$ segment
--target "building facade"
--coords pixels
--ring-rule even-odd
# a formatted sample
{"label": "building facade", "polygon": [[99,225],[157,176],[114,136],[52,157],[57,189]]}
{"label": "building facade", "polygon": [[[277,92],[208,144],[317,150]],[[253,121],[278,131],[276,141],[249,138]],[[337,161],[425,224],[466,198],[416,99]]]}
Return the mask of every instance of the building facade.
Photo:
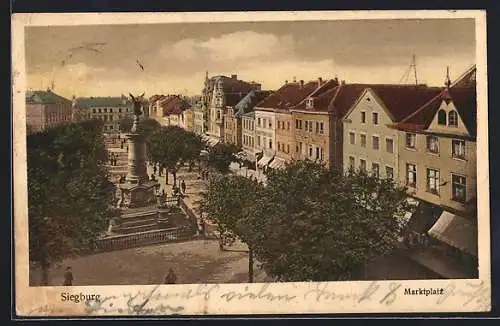
{"label": "building facade", "polygon": [[430,100],[439,93],[441,89],[422,86],[382,85],[367,85],[366,89],[362,92],[352,107],[346,114],[344,121],[344,142],[343,146],[344,156],[344,170],[362,170],[381,178],[398,179],[399,171],[399,160],[398,133],[389,126],[400,121],[423,104]]}
{"label": "building facade", "polygon": [[257,151],[255,147],[255,114],[254,110],[249,112],[242,115],[242,146],[245,158],[247,160],[255,163],[257,158]]}
{"label": "building facade", "polygon": [[68,123],[71,123],[73,114],[73,105],[72,101],[56,94],[50,90],[45,91],[28,91],[25,98],[26,108],[26,121],[28,132],[37,132],[55,126]]}
{"label": "building facade", "polygon": [[[448,275],[443,275],[450,278],[466,278],[477,277],[477,247],[478,243],[477,224],[477,199],[476,118],[477,108],[474,66],[453,83],[448,80],[445,89],[435,97],[399,123],[393,125],[398,132],[400,182],[408,187],[410,195],[417,200],[418,206],[416,212],[408,224],[406,239],[408,244],[419,249],[417,257],[435,257],[437,253],[448,267]],[[423,264],[433,259],[424,259]],[[418,212],[429,212],[424,215]],[[436,270],[436,266],[428,266]]]}
{"label": "building facade", "polygon": [[206,123],[207,128],[206,133],[208,137],[213,139],[214,143],[218,141],[224,141],[225,137],[224,127],[225,127],[224,117],[228,108],[232,108],[252,90],[260,90],[262,85],[252,82],[246,82],[238,79],[237,75],[231,75],[231,77],[221,76],[216,76],[209,79],[207,74],[202,97],[202,111],[207,114]]}
{"label": "building facade", "polygon": [[[133,118],[133,105],[129,99],[123,95],[120,97],[84,97],[76,98],[76,103],[81,109],[86,111],[86,114],[89,119],[96,119],[104,121],[104,133],[119,133],[119,120],[126,118]],[[146,111],[148,107],[145,105]]]}

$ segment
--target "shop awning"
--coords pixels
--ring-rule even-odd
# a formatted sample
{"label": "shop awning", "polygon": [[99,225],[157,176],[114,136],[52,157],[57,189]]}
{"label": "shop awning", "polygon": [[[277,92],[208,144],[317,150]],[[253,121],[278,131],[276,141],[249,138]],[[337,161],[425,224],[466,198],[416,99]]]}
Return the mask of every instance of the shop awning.
{"label": "shop awning", "polygon": [[269,167],[273,169],[284,169],[286,165],[286,161],[280,158],[275,157],[273,161],[269,164]]}
{"label": "shop awning", "polygon": [[451,246],[471,254],[477,257],[477,245],[478,247],[477,228],[471,222],[464,218],[453,214],[447,211],[443,211],[443,212],[435,224],[428,232],[429,235]]}
{"label": "shop awning", "polygon": [[[427,232],[436,222],[442,213],[443,209],[437,206],[428,204],[424,202],[418,202],[415,210],[412,214],[406,226],[408,230],[419,234],[423,234]],[[415,202],[408,202],[412,205],[415,205]],[[408,215],[404,216],[407,217]]]}
{"label": "shop awning", "polygon": [[259,167],[263,167],[268,165],[269,163],[273,158],[273,156],[264,155],[258,162],[257,164]]}
{"label": "shop awning", "polygon": [[245,152],[241,151],[242,152],[239,152],[236,154],[235,155],[238,159],[245,160],[247,159],[247,154]]}

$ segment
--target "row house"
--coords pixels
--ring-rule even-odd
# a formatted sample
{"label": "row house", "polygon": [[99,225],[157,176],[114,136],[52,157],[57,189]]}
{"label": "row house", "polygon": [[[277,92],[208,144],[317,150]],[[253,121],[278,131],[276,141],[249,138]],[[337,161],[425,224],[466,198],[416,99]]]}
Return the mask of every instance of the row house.
{"label": "row house", "polygon": [[[285,149],[288,155],[290,152],[292,158],[298,160],[309,160],[323,163],[327,166],[331,165],[332,161],[330,149],[330,114],[328,107],[338,89],[339,84],[337,79],[324,82],[320,78],[318,81],[318,87],[303,100],[292,109],[290,110],[292,123],[291,126],[292,133],[294,137],[293,142],[295,146],[291,148],[291,152],[288,151],[288,145]],[[281,124],[280,129],[284,131],[285,126],[288,132],[288,125]]]}
{"label": "row house", "polygon": [[476,118],[477,110],[475,77],[476,71],[475,65],[452,84],[447,76],[446,88],[430,101],[421,106],[412,114],[392,126],[398,133],[400,182],[408,187],[412,196],[418,200],[417,211],[426,211],[430,213],[412,217],[409,224],[408,237],[409,245],[418,245],[423,242],[431,249],[418,254],[427,261],[437,253],[442,257],[451,258],[451,264],[457,267],[463,273],[449,276],[456,278],[467,276],[477,277],[477,192],[476,135],[477,123]]}
{"label": "row house", "polygon": [[250,162],[256,163],[258,151],[255,148],[255,111],[251,111],[246,113],[242,114],[242,140],[243,158]]}
{"label": "row house", "polygon": [[27,132],[37,132],[57,125],[70,123],[74,114],[72,101],[54,93],[51,89],[44,91],[28,91],[25,96],[26,110],[26,116]]}
{"label": "row house", "polygon": [[233,107],[228,107],[224,115],[224,141],[227,143],[231,143],[239,146],[243,145],[242,119],[243,115],[254,110],[255,105],[263,100],[273,92],[269,91],[252,90]]}
{"label": "row house", "polygon": [[289,83],[286,81],[284,85],[257,105],[255,109],[255,150],[262,153],[262,156],[257,163],[257,167],[264,169],[268,166],[271,168],[282,168],[286,162],[294,158],[295,142],[295,130],[291,110],[310,95],[332,85],[332,81],[324,82],[320,79],[317,81],[310,81],[306,83],[302,80]]}
{"label": "row house", "polygon": [[[133,117],[133,106],[130,100],[126,96],[122,95],[118,97],[83,97],[75,98],[74,105],[84,112],[82,115],[86,116],[89,119],[96,119],[104,121],[104,133],[119,133],[119,120]],[[147,111],[147,105],[145,102],[143,111]]]}
{"label": "row house", "polygon": [[190,103],[188,101],[185,97],[178,95],[168,95],[166,96],[159,96],[154,98],[150,106],[150,117],[158,121],[163,126],[177,126],[186,129],[193,128],[193,116]]}
{"label": "row house", "polygon": [[413,112],[416,108],[434,98],[441,90],[440,88],[421,85],[360,85],[363,89],[356,101],[346,114],[344,120],[344,141],[343,146],[344,160],[344,170],[357,170],[372,171],[377,177],[397,179],[399,170],[398,161],[398,132],[389,126],[399,122]]}
{"label": "row house", "polygon": [[254,82],[246,82],[238,79],[237,75],[231,75],[231,77],[221,76],[216,76],[209,79],[206,77],[204,90],[202,96],[202,108],[206,111],[207,119],[207,128],[206,132],[209,143],[213,145],[220,141],[224,141],[224,116],[227,110],[232,108],[250,92],[253,90],[261,90],[261,85]]}

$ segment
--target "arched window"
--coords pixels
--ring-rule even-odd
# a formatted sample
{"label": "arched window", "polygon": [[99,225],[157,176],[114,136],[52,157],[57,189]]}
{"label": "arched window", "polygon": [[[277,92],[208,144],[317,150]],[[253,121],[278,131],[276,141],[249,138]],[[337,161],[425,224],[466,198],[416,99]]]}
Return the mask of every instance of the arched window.
{"label": "arched window", "polygon": [[442,125],[446,125],[447,116],[445,111],[441,109],[441,110],[438,111],[438,124]]}
{"label": "arched window", "polygon": [[458,116],[456,111],[450,111],[448,115],[448,122],[449,126],[457,127],[458,125]]}

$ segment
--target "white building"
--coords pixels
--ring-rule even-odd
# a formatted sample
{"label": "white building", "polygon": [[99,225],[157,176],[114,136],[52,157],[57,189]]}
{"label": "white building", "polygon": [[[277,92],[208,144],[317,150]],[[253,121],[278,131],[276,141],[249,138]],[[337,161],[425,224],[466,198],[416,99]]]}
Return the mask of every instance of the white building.
{"label": "white building", "polygon": [[262,152],[262,156],[257,163],[257,167],[262,169],[266,167],[274,157],[276,153],[276,135],[275,131],[276,125],[276,115],[273,109],[259,107],[255,107],[255,145],[254,147],[257,152]]}
{"label": "white building", "polygon": [[344,171],[351,169],[356,170],[360,169],[382,178],[389,178],[398,180],[398,132],[389,126],[402,120],[440,92],[440,88],[433,88],[422,85],[366,85],[366,89],[361,94],[344,118],[343,153]]}

